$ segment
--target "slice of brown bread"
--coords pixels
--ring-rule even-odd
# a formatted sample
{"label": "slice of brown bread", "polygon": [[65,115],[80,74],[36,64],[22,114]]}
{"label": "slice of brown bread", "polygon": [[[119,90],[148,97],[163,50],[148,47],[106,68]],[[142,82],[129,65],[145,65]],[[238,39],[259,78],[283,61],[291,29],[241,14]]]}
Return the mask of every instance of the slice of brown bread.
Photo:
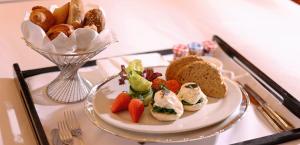
{"label": "slice of brown bread", "polygon": [[172,62],[168,67],[166,71],[166,75],[165,75],[167,80],[171,80],[176,78],[176,75],[178,71],[186,65],[187,65],[195,61],[202,61],[202,59],[196,56],[191,55],[189,56],[183,57],[179,59]]}
{"label": "slice of brown bread", "polygon": [[189,82],[194,82],[198,84],[203,92],[208,96],[212,97],[221,98],[225,96],[227,91],[227,88],[220,72],[216,67],[204,61],[195,61],[185,66],[181,69],[179,70],[175,79],[179,81],[182,84]]}

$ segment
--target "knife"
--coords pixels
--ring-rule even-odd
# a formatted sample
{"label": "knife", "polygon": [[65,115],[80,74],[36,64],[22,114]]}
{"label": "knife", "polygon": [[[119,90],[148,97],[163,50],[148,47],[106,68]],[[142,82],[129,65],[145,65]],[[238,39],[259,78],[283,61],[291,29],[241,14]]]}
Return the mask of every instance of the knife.
{"label": "knife", "polygon": [[283,106],[284,106],[292,113],[299,118],[300,118],[300,101],[298,100],[268,76],[248,60],[236,50],[219,37],[216,35],[214,35],[213,38],[214,41],[217,42],[221,49],[231,58],[238,64],[248,72],[267,90],[276,98],[281,102]]}
{"label": "knife", "polygon": [[281,129],[286,130],[284,131],[290,130],[294,128],[288,121],[284,119],[271,108],[266,101],[261,98],[249,85],[246,84],[245,83],[244,88],[250,96],[252,96],[259,104],[262,108],[275,122]]}
{"label": "knife", "polygon": [[253,98],[253,97],[248,95],[248,92],[244,89],[243,85],[244,86],[243,84],[238,81],[236,81],[239,85],[241,91],[244,96],[249,96],[250,100],[251,103],[255,105],[257,110],[261,113],[268,122],[275,130],[277,132],[281,132],[283,131],[275,122],[266,112],[258,102],[254,99]]}

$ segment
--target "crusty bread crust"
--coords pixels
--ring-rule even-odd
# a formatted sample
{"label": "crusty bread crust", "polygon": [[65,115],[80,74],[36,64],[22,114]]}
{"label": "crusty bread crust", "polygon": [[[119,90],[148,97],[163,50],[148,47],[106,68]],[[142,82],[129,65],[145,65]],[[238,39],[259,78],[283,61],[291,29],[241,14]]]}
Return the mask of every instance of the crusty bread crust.
{"label": "crusty bread crust", "polygon": [[166,75],[165,75],[167,80],[169,80],[176,79],[176,75],[178,71],[186,65],[192,63],[190,62],[198,61],[202,61],[202,59],[196,56],[190,55],[192,56],[189,56],[183,57],[179,59],[172,62],[168,67],[166,71]]}
{"label": "crusty bread crust", "polygon": [[191,63],[190,63],[179,70],[175,79],[179,81],[182,84],[189,82],[193,82],[197,83],[200,87],[204,94],[211,97],[221,98],[225,96],[227,91],[227,88],[220,72],[216,67],[204,61],[196,61]]}
{"label": "crusty bread crust", "polygon": [[67,23],[68,24],[72,25],[75,29],[80,27],[83,25],[81,24],[84,16],[84,11],[83,4],[81,0],[71,0],[70,4],[69,5],[69,12],[68,16]]}

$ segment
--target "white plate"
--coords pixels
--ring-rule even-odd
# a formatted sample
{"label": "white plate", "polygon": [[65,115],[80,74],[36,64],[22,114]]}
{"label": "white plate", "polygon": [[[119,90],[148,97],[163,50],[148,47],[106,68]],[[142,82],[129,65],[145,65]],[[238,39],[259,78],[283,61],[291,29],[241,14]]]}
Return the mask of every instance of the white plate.
{"label": "white plate", "polygon": [[[242,94],[237,84],[228,79],[224,79],[228,89],[227,95],[222,99],[217,99],[208,97],[208,104],[203,107],[200,111],[194,112],[184,112],[184,115],[179,119],[175,121],[169,122],[163,122],[159,121],[152,117],[148,107],[146,107],[144,112],[139,122],[140,123],[133,123],[128,112],[128,111],[121,112],[117,114],[111,113],[110,108],[113,101],[116,96],[122,91],[128,91],[128,84],[122,85],[123,86],[118,85],[118,77],[109,81],[98,90],[95,94],[93,102],[94,109],[96,113],[101,119],[110,124],[114,126],[119,128],[137,132],[150,133],[174,133],[194,130],[212,125],[221,121],[225,119],[234,112],[238,108],[241,103],[242,99]],[[166,67],[154,67],[155,71],[161,72],[164,74]]]}

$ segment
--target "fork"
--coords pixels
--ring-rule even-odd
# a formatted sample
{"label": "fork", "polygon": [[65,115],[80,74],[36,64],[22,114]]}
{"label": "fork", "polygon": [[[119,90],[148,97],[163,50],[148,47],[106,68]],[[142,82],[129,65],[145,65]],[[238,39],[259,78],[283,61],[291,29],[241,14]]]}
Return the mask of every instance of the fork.
{"label": "fork", "polygon": [[68,128],[70,131],[72,136],[76,137],[80,141],[81,145],[84,145],[83,139],[81,138],[82,132],[81,128],[76,115],[74,111],[72,110],[68,110],[64,112],[64,116],[68,126]]}
{"label": "fork", "polygon": [[72,134],[71,134],[70,130],[69,130],[66,122],[64,121],[60,121],[59,123],[58,121],[59,136],[59,137],[61,140],[63,144],[67,145],[71,145],[73,142]]}

